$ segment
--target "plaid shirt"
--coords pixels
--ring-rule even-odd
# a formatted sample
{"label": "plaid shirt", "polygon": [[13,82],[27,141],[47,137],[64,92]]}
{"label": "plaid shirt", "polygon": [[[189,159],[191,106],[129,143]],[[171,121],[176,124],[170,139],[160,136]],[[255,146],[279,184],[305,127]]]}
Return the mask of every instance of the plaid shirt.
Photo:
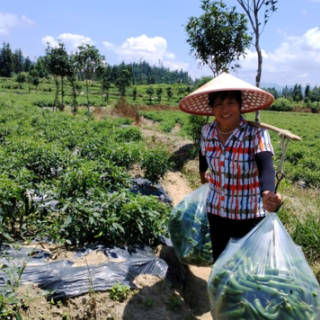
{"label": "plaid shirt", "polygon": [[233,131],[225,145],[221,144],[218,139],[217,125],[217,121],[207,124],[202,128],[201,141],[201,152],[206,157],[210,171],[208,173],[209,185],[209,189],[206,206],[206,211],[213,214],[235,220],[244,219],[248,219],[265,216],[267,211],[263,208],[259,179],[259,175],[257,165],[255,159],[255,154],[264,151],[268,151],[274,154],[269,134],[267,130],[250,126],[243,116],[241,120],[239,127]]}

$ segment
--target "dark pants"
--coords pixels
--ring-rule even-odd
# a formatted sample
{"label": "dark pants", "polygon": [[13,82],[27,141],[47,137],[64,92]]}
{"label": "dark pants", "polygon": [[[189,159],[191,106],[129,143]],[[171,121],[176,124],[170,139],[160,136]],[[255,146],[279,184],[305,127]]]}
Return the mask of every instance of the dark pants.
{"label": "dark pants", "polygon": [[242,220],[233,220],[225,218],[212,214],[208,214],[208,218],[210,229],[210,233],[212,245],[213,257],[213,261],[215,262],[226,247],[231,237],[232,238],[241,238],[251,231],[264,217],[252,219]]}

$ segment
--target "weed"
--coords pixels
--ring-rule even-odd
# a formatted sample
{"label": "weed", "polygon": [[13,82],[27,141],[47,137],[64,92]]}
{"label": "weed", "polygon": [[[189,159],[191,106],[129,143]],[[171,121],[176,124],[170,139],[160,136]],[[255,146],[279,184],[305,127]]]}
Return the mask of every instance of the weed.
{"label": "weed", "polygon": [[183,302],[181,298],[179,296],[175,295],[171,295],[167,301],[166,300],[166,304],[168,304],[169,308],[173,311],[178,311],[181,307]]}
{"label": "weed", "polygon": [[[20,284],[20,280],[23,272],[26,266],[26,262],[23,263],[22,266],[14,264],[10,265],[10,258],[4,254],[4,256],[7,260],[9,264],[0,263],[0,271],[6,275],[6,285],[0,289],[0,319],[14,319],[18,320],[22,319],[21,315],[19,311],[20,308],[27,308],[27,304],[24,303],[23,297],[19,296],[16,291]],[[19,250],[20,246],[16,245],[14,250]]]}
{"label": "weed", "polygon": [[110,296],[111,299],[115,301],[123,302],[128,296],[130,292],[130,287],[127,285],[122,285],[118,282],[113,286],[111,287]]}
{"label": "weed", "polygon": [[70,313],[64,312],[62,316],[62,320],[71,320],[71,316],[68,314]]}
{"label": "weed", "polygon": [[144,302],[145,307],[151,308],[153,306],[154,302],[155,301],[151,298],[150,297],[146,297],[145,301]]}

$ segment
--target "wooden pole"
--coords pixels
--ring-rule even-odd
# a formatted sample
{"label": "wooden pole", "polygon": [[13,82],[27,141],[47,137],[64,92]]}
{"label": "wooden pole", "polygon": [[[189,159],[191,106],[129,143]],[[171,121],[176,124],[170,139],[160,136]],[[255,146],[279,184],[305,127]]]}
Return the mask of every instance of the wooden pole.
{"label": "wooden pole", "polygon": [[302,139],[298,136],[293,134],[288,130],[283,129],[264,123],[252,121],[248,121],[248,124],[255,127],[261,127],[266,129],[271,130],[278,133],[280,135],[278,136],[283,136],[294,141],[301,141]]}

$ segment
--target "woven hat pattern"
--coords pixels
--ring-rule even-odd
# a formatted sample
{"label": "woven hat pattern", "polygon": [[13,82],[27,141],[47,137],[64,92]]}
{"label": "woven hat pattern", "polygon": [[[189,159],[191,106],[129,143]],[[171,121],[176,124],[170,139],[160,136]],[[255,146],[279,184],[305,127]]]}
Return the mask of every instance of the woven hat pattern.
{"label": "woven hat pattern", "polygon": [[184,98],[179,103],[179,108],[185,112],[197,115],[213,115],[213,110],[208,104],[208,94],[211,92],[225,91],[240,90],[242,95],[242,101],[241,112],[244,113],[251,112],[266,108],[272,104],[275,98],[270,93],[226,73],[222,73],[222,74],[205,84]]}

